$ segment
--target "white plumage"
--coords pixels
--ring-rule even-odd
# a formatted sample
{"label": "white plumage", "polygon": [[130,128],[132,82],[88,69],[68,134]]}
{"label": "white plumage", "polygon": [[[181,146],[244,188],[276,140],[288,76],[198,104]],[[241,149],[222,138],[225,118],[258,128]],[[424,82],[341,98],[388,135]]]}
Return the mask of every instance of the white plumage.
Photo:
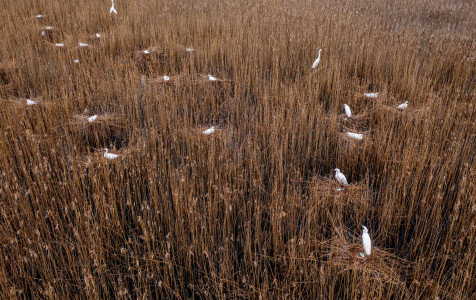
{"label": "white plumage", "polygon": [[408,101],[405,101],[405,102],[399,105],[398,106],[397,108],[401,110],[403,110],[407,108],[408,106]]}
{"label": "white plumage", "polygon": [[150,51],[146,49],[147,50],[143,50],[144,55],[145,54],[149,54],[150,52]]}
{"label": "white plumage", "polygon": [[312,67],[313,69],[317,67],[320,61],[321,53],[322,49],[320,49],[318,53],[318,58],[313,62]]}
{"label": "white plumage", "polygon": [[107,148],[103,149],[105,150],[104,156],[106,159],[110,159],[111,160],[116,158],[120,156],[119,155],[111,153],[108,153],[109,149]]}
{"label": "white plumage", "polygon": [[64,44],[62,43],[56,43],[55,46],[58,47],[64,47]]}
{"label": "white plumage", "polygon": [[96,120],[98,117],[97,115],[94,115],[88,118],[88,122],[92,122]]}
{"label": "white plumage", "polygon": [[86,43],[79,42],[79,47],[86,47],[90,45]]}
{"label": "white plumage", "polygon": [[359,140],[362,140],[363,138],[363,134],[354,133],[350,132],[346,132],[346,135],[351,138]]}
{"label": "white plumage", "polygon": [[99,39],[101,38],[101,35],[98,33],[97,34],[96,32],[95,37]]}
{"label": "white plumage", "polygon": [[38,104],[38,102],[36,101],[30,100],[32,99],[27,99],[26,101],[29,106]]}
{"label": "white plumage", "polygon": [[351,115],[351,110],[349,106],[346,104],[344,104],[344,106],[345,114],[346,114],[348,118],[350,118],[352,114]]}
{"label": "white plumage", "polygon": [[79,59],[75,59],[74,62],[75,63],[79,63]]}
{"label": "white plumage", "polygon": [[186,51],[189,52],[191,52],[195,50],[192,48],[186,48]]}
{"label": "white plumage", "polygon": [[215,81],[218,79],[209,74],[208,77],[210,81]]}
{"label": "white plumage", "polygon": [[364,97],[365,96],[369,98],[377,98],[378,94],[379,93],[364,93]]}
{"label": "white plumage", "polygon": [[339,169],[337,169],[337,168],[333,170],[336,172],[335,177],[338,182],[344,185],[348,185],[347,179],[346,179],[345,175],[341,173]]}
{"label": "white plumage", "polygon": [[117,13],[117,11],[114,6],[114,0],[112,0],[112,5],[110,9],[110,13],[118,14]]}
{"label": "white plumage", "polygon": [[368,256],[372,255],[371,254],[371,241],[370,237],[368,233],[368,229],[365,226],[361,225],[363,229],[362,240],[365,254]]}
{"label": "white plumage", "polygon": [[169,76],[163,76],[163,80],[165,81],[169,81],[170,80]]}
{"label": "white plumage", "polygon": [[213,125],[212,127],[204,131],[203,130],[203,134],[209,135],[215,132],[215,128]]}
{"label": "white plumage", "polygon": [[55,28],[51,26],[45,26],[45,30],[51,30]]}
{"label": "white plumage", "polygon": [[39,19],[44,17],[43,16],[43,15],[39,14],[35,16],[37,18]]}

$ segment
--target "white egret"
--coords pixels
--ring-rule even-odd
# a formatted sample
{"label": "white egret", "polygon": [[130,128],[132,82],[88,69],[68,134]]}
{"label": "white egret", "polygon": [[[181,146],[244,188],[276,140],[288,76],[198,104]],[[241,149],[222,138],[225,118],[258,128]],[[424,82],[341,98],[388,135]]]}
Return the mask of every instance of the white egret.
{"label": "white egret", "polygon": [[79,47],[86,47],[90,45],[86,43],[79,42]]}
{"label": "white egret", "polygon": [[45,31],[43,31],[45,30],[41,31],[41,35],[44,36],[45,36]]}
{"label": "white egret", "polygon": [[37,14],[39,15],[34,16],[39,19],[44,17],[43,16],[42,14]]}
{"label": "white egret", "polygon": [[75,63],[79,63],[79,59],[75,59],[74,62]]}
{"label": "white egret", "polygon": [[114,0],[110,0],[112,1],[112,5],[110,9],[110,13],[118,14],[117,13],[117,11],[114,6]]}
{"label": "white egret", "polygon": [[150,52],[150,51],[146,49],[147,50],[143,50],[144,55],[145,54],[149,54]]}
{"label": "white egret", "polygon": [[408,101],[405,101],[405,102],[399,105],[398,106],[397,108],[401,110],[403,110],[407,108],[408,106]]}
{"label": "white egret", "polygon": [[215,81],[218,79],[209,74],[208,77],[210,81]]}
{"label": "white egret", "polygon": [[364,97],[365,96],[369,98],[377,98],[378,94],[377,92],[373,93],[364,93]]}
{"label": "white egret", "polygon": [[371,241],[370,237],[368,233],[368,229],[365,226],[361,225],[363,229],[362,239],[364,250],[366,255],[369,256],[371,255]]}
{"label": "white egret", "polygon": [[98,117],[97,115],[94,115],[88,118],[88,122],[92,122],[96,120]]}
{"label": "white egret", "polygon": [[98,33],[96,33],[95,36],[98,40],[99,39],[101,38],[101,35]]}
{"label": "white egret", "polygon": [[346,178],[344,174],[340,172],[340,170],[336,168],[336,169],[333,170],[336,172],[335,177],[338,182],[344,185],[348,185],[347,179]]}
{"label": "white egret", "polygon": [[56,43],[55,46],[58,47],[64,47],[64,44],[62,43]]}
{"label": "white egret", "polygon": [[203,130],[203,134],[209,135],[215,132],[215,128],[213,125],[212,127],[204,131]]}
{"label": "white egret", "polygon": [[349,106],[346,104],[344,104],[344,106],[345,114],[346,114],[348,118],[350,118],[352,114],[351,115],[351,110]]}
{"label": "white egret", "polygon": [[120,156],[119,155],[111,153],[108,153],[109,149],[107,148],[103,149],[105,150],[104,156],[106,159],[110,159],[111,160],[116,158]]}
{"label": "white egret", "polygon": [[30,99],[27,99],[26,101],[29,106],[38,104],[38,102]]}
{"label": "white egret", "polygon": [[169,81],[170,80],[169,76],[163,76],[163,80],[165,81]]}
{"label": "white egret", "polygon": [[351,138],[359,140],[362,140],[363,138],[363,134],[354,133],[350,132],[346,132],[346,135]]}
{"label": "white egret", "polygon": [[321,53],[322,49],[320,49],[318,53],[318,58],[313,62],[312,67],[313,69],[317,67],[320,61]]}

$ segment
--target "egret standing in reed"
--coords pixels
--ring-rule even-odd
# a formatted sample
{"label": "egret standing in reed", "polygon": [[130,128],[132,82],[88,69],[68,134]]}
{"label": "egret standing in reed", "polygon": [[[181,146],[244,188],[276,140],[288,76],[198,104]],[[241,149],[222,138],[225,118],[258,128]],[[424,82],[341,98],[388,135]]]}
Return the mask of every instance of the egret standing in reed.
{"label": "egret standing in reed", "polygon": [[405,101],[405,102],[397,106],[399,107],[396,107],[400,110],[403,110],[407,108],[408,106],[408,101]]}
{"label": "egret standing in reed", "polygon": [[361,225],[363,229],[362,240],[365,254],[368,256],[372,255],[371,254],[371,241],[370,237],[368,233],[368,229],[365,226]]}
{"label": "egret standing in reed", "polygon": [[333,170],[336,172],[335,177],[338,182],[344,185],[348,185],[347,179],[346,179],[345,175],[341,173],[339,169],[337,169],[337,168]]}
{"label": "egret standing in reed", "polygon": [[313,69],[317,67],[320,61],[321,53],[322,49],[320,49],[318,53],[318,58],[313,62],[312,67]]}
{"label": "egret standing in reed", "polygon": [[110,0],[112,1],[112,5],[110,9],[110,13],[118,14],[117,13],[117,11],[114,6],[114,0]]}
{"label": "egret standing in reed", "polygon": [[350,118],[352,114],[351,115],[351,110],[349,106],[346,104],[344,104],[344,106],[345,114],[346,114],[348,118]]}
{"label": "egret standing in reed", "polygon": [[119,158],[119,155],[111,153],[108,153],[109,149],[107,148],[103,149],[105,150],[104,156],[107,160],[108,159],[112,160],[117,158],[118,156]]}

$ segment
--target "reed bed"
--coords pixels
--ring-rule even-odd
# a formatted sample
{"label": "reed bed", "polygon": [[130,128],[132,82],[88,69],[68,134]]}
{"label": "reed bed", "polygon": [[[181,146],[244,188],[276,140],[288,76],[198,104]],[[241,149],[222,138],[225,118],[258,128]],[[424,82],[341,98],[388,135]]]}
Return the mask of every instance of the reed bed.
{"label": "reed bed", "polygon": [[[140,298],[217,299],[240,298],[267,299],[473,299],[476,294],[476,122],[476,6],[475,2],[419,1],[246,1],[114,1],[118,14],[109,14],[109,1],[5,0],[0,3],[0,159],[0,298]],[[361,224],[368,227],[374,250],[370,257],[361,257]],[[333,168],[339,168],[351,183],[343,188],[334,179]],[[363,140],[351,140],[343,134],[347,131],[365,134]],[[113,161],[102,156],[105,147],[121,156]],[[343,103],[351,107],[354,115],[344,122]],[[323,49],[319,67],[310,69],[319,49]],[[213,125],[217,131],[209,136],[201,132]],[[409,100],[409,107],[401,112],[396,106]],[[41,99],[37,105],[25,105],[27,99]],[[87,119],[96,113],[99,117],[91,123]],[[377,91],[376,99],[363,96]],[[220,80],[209,81],[208,74]]]}

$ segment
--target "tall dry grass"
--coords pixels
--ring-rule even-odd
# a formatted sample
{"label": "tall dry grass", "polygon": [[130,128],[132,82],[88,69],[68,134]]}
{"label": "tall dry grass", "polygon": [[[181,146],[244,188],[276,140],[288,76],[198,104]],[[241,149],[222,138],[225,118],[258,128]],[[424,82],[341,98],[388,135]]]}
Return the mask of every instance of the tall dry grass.
{"label": "tall dry grass", "polygon": [[[476,163],[476,107],[476,4],[472,1],[329,1],[116,1],[117,16],[109,14],[109,1],[45,1],[4,0],[0,4],[0,175],[0,298],[204,298],[411,299],[472,299],[476,292]],[[368,226],[373,243],[373,256],[361,259],[361,224]],[[352,184],[339,193],[331,170],[338,167]],[[342,135],[346,130],[364,133],[364,141],[352,141]],[[106,146],[122,156],[110,162],[101,156]],[[351,105],[355,118],[343,122],[343,103]],[[323,49],[320,66],[314,71],[310,67],[319,49]],[[208,137],[200,132],[214,124],[218,131]],[[379,92],[378,99],[363,98],[363,92]],[[401,113],[395,106],[409,100],[409,108]],[[26,106],[25,98],[38,99],[39,105]],[[92,114],[101,116],[95,124],[85,121]],[[207,73],[224,81],[207,83]],[[56,27],[41,37],[41,29],[48,25]],[[79,41],[91,44],[85,50],[77,47]],[[165,74],[173,78],[169,84],[160,79]],[[61,49],[54,43],[66,43]]]}

